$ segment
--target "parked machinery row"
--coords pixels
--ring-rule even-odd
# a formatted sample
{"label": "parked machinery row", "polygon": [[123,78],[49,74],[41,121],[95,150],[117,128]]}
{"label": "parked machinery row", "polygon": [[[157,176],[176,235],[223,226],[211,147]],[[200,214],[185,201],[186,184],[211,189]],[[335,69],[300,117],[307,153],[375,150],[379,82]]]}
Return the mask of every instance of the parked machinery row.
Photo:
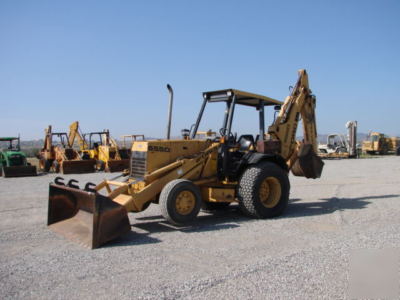
{"label": "parked machinery row", "polygon": [[[129,164],[130,148],[119,147],[117,143],[110,135],[109,130],[104,130],[100,132],[93,132],[81,134],[78,121],[71,123],[69,133],[63,132],[52,132],[52,128],[50,125],[45,131],[44,145],[38,155],[40,169],[45,172],[53,171],[59,173],[66,174],[89,173],[97,171],[117,172],[128,168]],[[144,135],[140,136],[144,139]]]}

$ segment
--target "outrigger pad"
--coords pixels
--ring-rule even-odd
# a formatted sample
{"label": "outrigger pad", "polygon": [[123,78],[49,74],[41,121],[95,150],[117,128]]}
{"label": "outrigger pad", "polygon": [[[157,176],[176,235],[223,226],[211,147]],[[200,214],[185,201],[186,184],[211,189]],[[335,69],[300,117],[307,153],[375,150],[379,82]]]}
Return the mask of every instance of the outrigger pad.
{"label": "outrigger pad", "polygon": [[324,164],[324,163],[320,157],[314,152],[311,144],[302,144],[298,152],[298,158],[291,169],[293,174],[296,176],[300,176],[308,178],[320,178]]}
{"label": "outrigger pad", "polygon": [[106,243],[130,231],[131,229],[126,209],[109,198],[97,193],[85,191],[75,188],[51,183],[49,189],[48,218],[47,225],[54,231],[75,242],[92,249],[97,248]]}

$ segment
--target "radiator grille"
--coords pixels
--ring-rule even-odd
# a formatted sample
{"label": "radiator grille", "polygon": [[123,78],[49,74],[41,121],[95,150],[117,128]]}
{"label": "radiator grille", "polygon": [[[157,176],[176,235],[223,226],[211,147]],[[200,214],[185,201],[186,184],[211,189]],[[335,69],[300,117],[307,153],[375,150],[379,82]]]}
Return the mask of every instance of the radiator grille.
{"label": "radiator grille", "polygon": [[147,152],[137,151],[132,151],[131,155],[130,168],[130,177],[137,178],[143,178],[145,174],[146,170],[146,166]]}

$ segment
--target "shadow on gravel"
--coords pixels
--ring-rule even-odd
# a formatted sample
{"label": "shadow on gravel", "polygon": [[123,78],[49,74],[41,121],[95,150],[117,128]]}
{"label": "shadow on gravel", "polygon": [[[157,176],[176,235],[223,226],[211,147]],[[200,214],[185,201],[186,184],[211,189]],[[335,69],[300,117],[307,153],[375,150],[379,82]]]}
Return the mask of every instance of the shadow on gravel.
{"label": "shadow on gravel", "polygon": [[[254,220],[242,215],[236,206],[232,206],[231,208],[225,210],[217,211],[210,213],[205,213],[198,216],[196,220],[189,225],[185,226],[176,226],[169,223],[160,215],[135,218],[139,222],[132,224],[132,231],[129,233],[115,240],[111,243],[103,246],[104,247],[115,247],[158,243],[162,241],[148,235],[165,232],[170,232],[195,233],[231,229],[241,226],[237,223],[245,222]],[[137,232],[138,229],[141,232]]]}
{"label": "shadow on gravel", "polygon": [[134,232],[134,227],[130,232],[116,239],[109,243],[105,244],[100,247],[104,248],[108,248],[126,246],[140,245],[151,244],[159,243],[162,241],[158,239],[148,236],[148,234]]}
{"label": "shadow on gravel", "polygon": [[359,209],[362,209],[372,202],[366,200],[390,198],[396,197],[400,196],[395,194],[388,194],[390,195],[370,196],[354,198],[336,198],[338,197],[326,198],[320,199],[320,201],[312,202],[301,202],[300,199],[291,199],[287,208],[282,218],[289,218],[309,216],[329,214],[339,211]]}

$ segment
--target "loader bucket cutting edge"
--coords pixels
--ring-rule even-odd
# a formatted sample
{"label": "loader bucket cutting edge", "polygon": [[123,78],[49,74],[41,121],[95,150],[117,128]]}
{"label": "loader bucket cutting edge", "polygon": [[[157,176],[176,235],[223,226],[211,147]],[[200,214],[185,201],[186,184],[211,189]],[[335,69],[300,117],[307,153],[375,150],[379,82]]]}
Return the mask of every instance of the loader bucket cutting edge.
{"label": "loader bucket cutting edge", "polygon": [[91,173],[95,171],[95,165],[96,161],[91,159],[89,160],[79,160],[63,161],[61,167],[61,173],[66,174],[76,174],[87,173]]}
{"label": "loader bucket cutting edge", "polygon": [[47,224],[51,230],[77,243],[89,248],[94,249],[130,231],[131,230],[128,216],[125,208],[109,198],[94,192],[89,192],[69,187],[51,183],[49,187],[48,220]]}
{"label": "loader bucket cutting edge", "polygon": [[320,178],[324,164],[321,158],[314,152],[311,144],[305,144],[300,147],[298,154],[298,158],[291,169],[293,174],[296,176],[300,176],[308,178]]}
{"label": "loader bucket cutting edge", "polygon": [[35,176],[37,175],[36,166],[12,166],[8,167],[3,167],[4,177],[16,177],[31,176]]}

